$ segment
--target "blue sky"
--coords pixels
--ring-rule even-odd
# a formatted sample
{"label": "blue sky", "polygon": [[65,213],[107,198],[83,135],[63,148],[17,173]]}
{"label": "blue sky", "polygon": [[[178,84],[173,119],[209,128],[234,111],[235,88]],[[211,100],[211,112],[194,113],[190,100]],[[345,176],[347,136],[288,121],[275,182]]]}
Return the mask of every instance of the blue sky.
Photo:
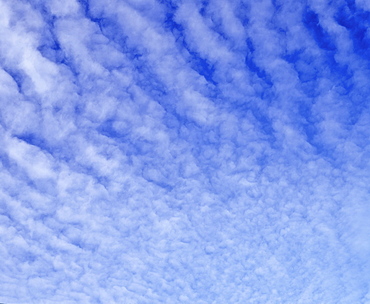
{"label": "blue sky", "polygon": [[127,304],[184,303],[214,304],[235,303],[308,303],[370,303],[370,99],[370,2],[363,0],[312,1],[272,0],[248,1],[237,0],[185,1],[143,0],[47,0],[22,1],[0,0],[0,303],[123,303]]}

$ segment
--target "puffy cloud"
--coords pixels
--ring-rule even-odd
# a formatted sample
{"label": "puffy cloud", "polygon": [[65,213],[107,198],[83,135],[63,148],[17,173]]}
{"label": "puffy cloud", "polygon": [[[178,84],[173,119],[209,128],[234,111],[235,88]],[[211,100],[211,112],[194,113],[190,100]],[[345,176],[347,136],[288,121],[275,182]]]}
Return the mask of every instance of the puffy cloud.
{"label": "puffy cloud", "polygon": [[369,181],[369,108],[366,100],[369,95],[368,8],[366,2],[328,4],[321,1],[222,1],[142,1],[68,1],[61,5],[56,1],[3,1],[0,5],[0,94],[0,258],[0,303],[82,303],[364,303],[369,301],[370,245],[367,221],[370,215],[368,187]]}

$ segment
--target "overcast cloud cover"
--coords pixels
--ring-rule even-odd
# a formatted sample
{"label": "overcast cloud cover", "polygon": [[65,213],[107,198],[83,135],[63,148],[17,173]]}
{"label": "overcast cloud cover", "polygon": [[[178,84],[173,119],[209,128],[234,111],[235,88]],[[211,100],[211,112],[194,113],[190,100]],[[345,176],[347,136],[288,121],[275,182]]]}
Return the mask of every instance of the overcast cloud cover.
{"label": "overcast cloud cover", "polygon": [[324,303],[370,303],[370,29],[370,2],[366,0],[300,0],[213,0],[209,1],[171,0],[0,0],[0,303],[117,303],[132,304],[181,303],[218,304],[241,303]]}

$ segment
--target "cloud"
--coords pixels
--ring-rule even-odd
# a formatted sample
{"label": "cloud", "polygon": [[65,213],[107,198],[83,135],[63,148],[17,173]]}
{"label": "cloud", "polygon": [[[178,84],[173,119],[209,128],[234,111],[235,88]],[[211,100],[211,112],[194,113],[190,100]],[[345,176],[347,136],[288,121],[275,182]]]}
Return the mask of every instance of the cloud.
{"label": "cloud", "polygon": [[202,2],[144,1],[68,1],[62,6],[56,1],[2,2],[0,12],[0,104],[0,258],[0,301],[6,303],[303,303],[364,303],[369,300],[370,246],[368,239],[369,129],[369,108],[367,104],[369,71],[367,20],[369,9],[365,2],[328,4],[317,1]]}

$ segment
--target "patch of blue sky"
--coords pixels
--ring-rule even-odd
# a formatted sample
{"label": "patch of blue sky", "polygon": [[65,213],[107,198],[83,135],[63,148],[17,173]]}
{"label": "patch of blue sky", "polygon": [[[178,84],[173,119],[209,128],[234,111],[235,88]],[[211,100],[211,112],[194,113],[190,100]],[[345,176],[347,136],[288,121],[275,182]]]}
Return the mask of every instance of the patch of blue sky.
{"label": "patch of blue sky", "polygon": [[337,13],[335,17],[337,22],[341,25],[345,27],[350,31],[350,35],[352,39],[355,52],[357,52],[363,56],[368,56],[364,50],[369,47],[369,39],[367,31],[369,20],[370,12],[357,8],[354,2],[348,1],[348,3],[340,8]]}
{"label": "patch of blue sky", "polygon": [[328,3],[320,1],[166,1],[144,0],[136,1],[29,1],[15,2],[6,0],[0,3],[0,259],[0,302],[10,303],[366,303],[370,301],[369,190],[369,91],[368,20],[370,5],[363,0]]}
{"label": "patch of blue sky", "polygon": [[324,30],[320,24],[318,15],[313,11],[307,9],[303,16],[303,22],[315,40],[318,46],[323,49],[329,51],[335,51],[336,47],[333,43],[333,41],[328,34]]}

